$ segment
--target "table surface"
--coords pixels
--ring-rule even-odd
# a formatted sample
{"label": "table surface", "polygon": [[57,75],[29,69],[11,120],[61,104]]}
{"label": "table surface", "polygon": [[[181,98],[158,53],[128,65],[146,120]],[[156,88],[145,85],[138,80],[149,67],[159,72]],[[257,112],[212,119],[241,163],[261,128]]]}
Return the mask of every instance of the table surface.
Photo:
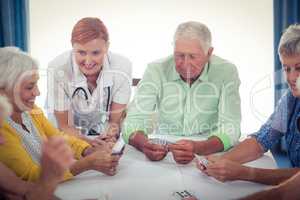
{"label": "table surface", "polygon": [[[102,199],[111,200],[175,200],[173,192],[187,190],[201,200],[235,199],[264,189],[269,186],[243,181],[236,181],[223,183],[216,180],[201,173],[196,167],[194,161],[186,165],[182,165],[176,164],[171,153],[169,153],[164,160],[156,162],[149,161],[144,155],[131,146],[127,145],[118,167],[118,173],[114,176],[108,176],[96,171],[87,171],[75,177],[71,180],[60,184],[55,192],[56,196],[64,200]],[[265,155],[257,160],[246,164],[248,165],[265,168],[276,168],[276,164],[271,155]]]}

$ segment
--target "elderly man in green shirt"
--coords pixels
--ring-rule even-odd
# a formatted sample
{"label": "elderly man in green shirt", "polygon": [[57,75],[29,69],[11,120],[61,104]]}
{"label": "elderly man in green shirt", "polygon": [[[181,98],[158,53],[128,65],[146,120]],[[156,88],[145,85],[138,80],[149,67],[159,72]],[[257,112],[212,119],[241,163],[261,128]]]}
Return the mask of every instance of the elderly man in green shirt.
{"label": "elderly man in green shirt", "polygon": [[[174,51],[173,55],[149,64],[137,88],[135,96],[133,100],[129,106],[127,116],[123,124],[123,137],[126,142],[135,147],[142,152],[151,160],[155,161],[162,160],[169,150],[171,151],[176,162],[183,164],[189,163],[194,158],[194,154],[205,155],[229,149],[237,142],[240,136],[240,125],[241,115],[239,89],[240,81],[236,67],[231,63],[223,59],[212,54],[213,48],[211,45],[211,34],[208,28],[204,24],[191,21],[179,25],[175,33],[174,40]],[[172,135],[185,136],[185,139],[177,141],[176,143],[168,146],[153,143],[147,138],[154,130],[156,134],[165,135]],[[190,136],[204,138],[204,140],[195,140],[189,139]]]}

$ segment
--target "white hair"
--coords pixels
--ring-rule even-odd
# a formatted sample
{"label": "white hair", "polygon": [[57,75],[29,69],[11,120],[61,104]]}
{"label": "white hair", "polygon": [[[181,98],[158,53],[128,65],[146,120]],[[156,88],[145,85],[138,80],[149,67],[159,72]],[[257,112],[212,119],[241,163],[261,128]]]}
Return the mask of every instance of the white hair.
{"label": "white hair", "polygon": [[187,22],[181,23],[177,28],[174,37],[174,43],[180,38],[191,39],[195,39],[199,40],[201,46],[206,53],[211,46],[211,33],[207,26],[206,25],[199,22],[193,21],[189,21]]}
{"label": "white hair", "polygon": [[0,48],[0,89],[8,90],[12,90],[19,77],[26,72],[38,69],[38,65],[37,61],[33,59],[30,55],[22,51],[16,47],[3,47],[5,48]]}
{"label": "white hair", "polygon": [[10,115],[11,115],[12,111],[12,107],[7,97],[3,95],[0,95],[0,110],[1,114],[3,117],[4,118]]}
{"label": "white hair", "polygon": [[278,48],[278,51],[279,55],[290,56],[300,55],[300,25],[298,24],[293,24],[295,25],[290,25],[286,30],[281,37]]}

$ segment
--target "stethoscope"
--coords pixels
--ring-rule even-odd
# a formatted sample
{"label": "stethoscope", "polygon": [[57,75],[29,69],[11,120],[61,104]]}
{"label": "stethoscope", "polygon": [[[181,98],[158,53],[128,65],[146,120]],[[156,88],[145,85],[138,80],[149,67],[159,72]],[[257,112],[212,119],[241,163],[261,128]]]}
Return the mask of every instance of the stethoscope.
{"label": "stethoscope", "polygon": [[[72,95],[72,98],[73,100],[76,95],[79,95],[80,92],[83,92],[84,98],[84,100],[88,101],[88,95],[86,91],[83,87],[77,87],[74,91]],[[107,97],[106,112],[110,111],[109,110],[109,106],[110,98],[111,89],[109,85],[107,88],[107,95],[108,93]],[[89,91],[91,95],[91,91],[89,89]]]}
{"label": "stethoscope", "polygon": [[[88,102],[88,95],[86,91],[83,87],[77,87],[74,91],[72,95],[72,98],[73,100],[75,96],[80,95],[79,93],[83,93],[84,97],[84,100]],[[110,98],[111,89],[109,85],[107,88],[107,95],[108,93],[107,97],[106,112],[110,111],[109,110],[109,106]],[[88,130],[88,135],[98,135],[99,133],[92,128]],[[91,93],[90,89],[89,92]]]}
{"label": "stethoscope", "polygon": [[[78,87],[76,87],[72,94],[71,98],[72,98],[73,101],[76,96],[83,96],[80,94],[83,94],[84,98],[84,99],[87,103],[88,106],[89,104],[89,100],[87,91],[82,87],[80,86]],[[107,88],[107,98],[106,111],[108,114],[109,108],[110,99],[111,93],[111,87],[109,86],[105,88]],[[89,131],[88,129],[88,135],[98,135],[98,134],[94,129],[90,129]],[[88,88],[90,94],[92,95],[92,91]],[[110,64],[110,61],[108,57],[107,61],[108,59],[108,64]]]}

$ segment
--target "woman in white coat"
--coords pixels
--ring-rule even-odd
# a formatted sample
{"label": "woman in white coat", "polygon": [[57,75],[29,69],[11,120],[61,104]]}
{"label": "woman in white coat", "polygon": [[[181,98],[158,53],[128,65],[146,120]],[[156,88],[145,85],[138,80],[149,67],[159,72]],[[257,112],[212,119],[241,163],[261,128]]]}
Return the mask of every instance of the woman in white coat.
{"label": "woman in white coat", "polygon": [[131,65],[130,61],[122,56],[109,52],[109,37],[107,29],[100,19],[88,17],[79,20],[73,28],[71,41],[73,49],[60,55],[49,63],[48,72],[48,98],[48,102],[50,110],[54,110],[54,114],[59,128],[65,132],[75,135],[91,143],[94,142],[85,136],[87,135],[100,135],[100,138],[114,138],[119,136],[120,128],[124,110],[130,98],[131,90]]}

